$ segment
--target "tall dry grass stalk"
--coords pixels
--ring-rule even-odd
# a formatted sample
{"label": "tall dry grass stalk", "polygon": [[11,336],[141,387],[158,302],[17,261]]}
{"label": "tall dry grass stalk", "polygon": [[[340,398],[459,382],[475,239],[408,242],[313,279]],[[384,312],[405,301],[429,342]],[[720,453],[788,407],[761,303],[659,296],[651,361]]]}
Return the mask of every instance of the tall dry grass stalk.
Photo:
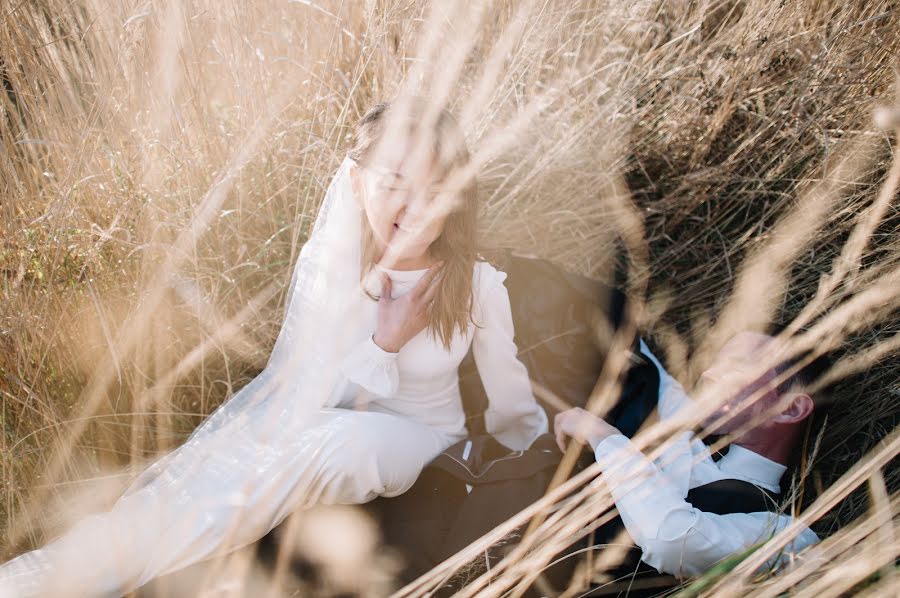
{"label": "tall dry grass stalk", "polygon": [[[687,386],[723,342],[737,330],[781,324],[783,353],[830,352],[838,357],[818,398],[827,425],[811,436],[796,474],[791,510],[825,537],[818,558],[770,579],[755,571],[797,531],[791,527],[722,577],[687,585],[687,594],[775,596],[791,588],[801,594],[888,593],[896,588],[898,493],[897,455],[900,219],[896,197],[900,163],[892,157],[900,121],[892,71],[900,45],[893,2],[643,1],[627,5],[587,0],[445,2],[305,0],[121,2],[44,0],[0,5],[0,232],[0,369],[2,476],[1,524],[7,556],[50,537],[79,513],[108,505],[137,466],[179,442],[201,418],[261,369],[279,327],[285,285],[328,181],[346,149],[350,127],[370,103],[400,94],[422,94],[459,115],[479,163],[484,241],[545,257],[592,277],[612,277],[620,247],[639,322]],[[609,512],[612,502],[593,468],[559,485],[545,499],[403,590],[400,595],[424,595],[461,570],[476,571],[464,595],[519,595],[556,553]],[[485,547],[524,525],[527,531],[508,559],[486,573],[473,568]],[[196,584],[220,577],[215,571],[248,572],[230,595],[263,587],[281,593],[234,556],[217,560]],[[650,427],[636,441],[657,456],[676,432],[696,424],[696,418]],[[613,398],[624,359],[614,351],[595,390],[594,406],[599,410]],[[373,594],[388,592],[387,563],[369,587]],[[705,411],[715,408],[715,393],[702,397]]]}

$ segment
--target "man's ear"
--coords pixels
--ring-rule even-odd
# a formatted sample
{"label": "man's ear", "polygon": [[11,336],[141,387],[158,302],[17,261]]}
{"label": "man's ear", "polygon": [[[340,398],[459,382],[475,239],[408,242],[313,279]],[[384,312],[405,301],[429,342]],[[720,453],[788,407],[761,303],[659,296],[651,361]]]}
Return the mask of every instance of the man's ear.
{"label": "man's ear", "polygon": [[814,403],[811,397],[807,393],[791,393],[787,398],[789,402],[787,408],[773,419],[778,423],[789,424],[802,422],[811,415],[814,409]]}

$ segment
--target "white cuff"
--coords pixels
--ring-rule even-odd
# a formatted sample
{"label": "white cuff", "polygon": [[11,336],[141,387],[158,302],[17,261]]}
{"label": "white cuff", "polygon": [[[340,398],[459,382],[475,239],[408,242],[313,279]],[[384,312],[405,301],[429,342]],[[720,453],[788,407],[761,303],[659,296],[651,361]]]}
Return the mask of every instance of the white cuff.
{"label": "white cuff", "polygon": [[630,500],[635,496],[634,491],[645,482],[657,475],[659,471],[652,462],[640,452],[636,448],[628,438],[620,434],[616,434],[603,439],[596,447],[594,453],[608,487],[616,503],[626,498]]}
{"label": "white cuff", "polygon": [[598,443],[594,450],[595,458],[604,470],[616,463],[616,457],[625,457],[629,456],[630,441],[623,434],[613,434],[605,438]]}
{"label": "white cuff", "polygon": [[398,353],[391,353],[378,346],[371,336],[364,341],[355,346],[342,362],[341,371],[348,379],[381,398],[389,398],[396,394],[399,384],[399,374],[396,362]]}

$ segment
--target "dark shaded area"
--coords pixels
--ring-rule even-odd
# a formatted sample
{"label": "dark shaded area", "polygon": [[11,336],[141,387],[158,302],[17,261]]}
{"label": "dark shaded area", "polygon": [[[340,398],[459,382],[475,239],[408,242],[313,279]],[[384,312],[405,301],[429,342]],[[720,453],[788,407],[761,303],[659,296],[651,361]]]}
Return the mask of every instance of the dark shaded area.
{"label": "dark shaded area", "polygon": [[[0,55],[0,84],[9,102],[11,108],[11,112],[17,114],[19,113],[19,106],[16,94],[8,74],[5,60]],[[12,124],[12,114],[8,112],[7,117],[8,121]]]}
{"label": "dark shaded area", "polygon": [[[696,327],[699,318],[714,322],[732,293],[741,266],[749,250],[768,238],[775,224],[786,215],[814,178],[825,173],[812,168],[834,158],[841,142],[871,125],[853,122],[848,116],[853,105],[871,105],[872,96],[889,95],[874,76],[864,79],[857,77],[874,46],[860,32],[858,50],[838,66],[823,55],[821,63],[793,50],[789,42],[759,39],[760,46],[777,42],[783,47],[773,54],[761,74],[770,78],[768,88],[746,89],[748,100],[732,106],[730,114],[720,128],[710,129],[713,115],[725,102],[713,81],[706,81],[700,68],[692,75],[700,80],[702,109],[695,114],[681,114],[680,128],[674,132],[663,129],[664,120],[639,122],[625,179],[639,208],[645,212],[651,267],[650,293],[665,289],[673,298],[662,320],[679,333],[691,352],[697,348]],[[805,507],[896,427],[900,410],[900,362],[895,354],[866,371],[841,380],[817,397],[818,411],[805,451],[813,466],[803,480],[802,502]],[[821,277],[830,273],[858,215],[872,203],[893,156],[887,141],[860,184],[846,191],[838,213],[830,214],[822,230],[793,262],[781,310],[772,324],[776,328],[790,322],[815,295]],[[860,269],[889,267],[890,249],[900,234],[900,212],[894,205],[869,242]],[[852,335],[831,355],[832,362],[860,353],[900,331],[900,313],[895,316],[864,333]],[[867,491],[862,487],[814,526],[818,534],[827,535],[868,511]],[[637,93],[641,105],[655,104],[660,115],[671,108],[674,96],[684,92],[679,80],[655,82]],[[883,471],[889,492],[900,491],[900,474],[896,460]],[[704,28],[714,27],[727,11],[704,20]],[[837,31],[822,34],[833,41],[849,32]],[[828,412],[818,454],[813,450]],[[886,71],[881,81],[893,79]]]}
{"label": "dark shaded area", "polygon": [[[624,292],[593,280],[570,272],[546,260],[518,256],[506,251],[490,257],[491,262],[508,276],[504,282],[509,294],[519,359],[525,364],[532,381],[549,391],[565,404],[571,406],[583,406],[599,379],[615,332],[623,325],[628,317]],[[467,426],[471,436],[486,433],[482,416],[488,405],[488,398],[482,385],[471,349],[459,367],[461,393],[467,418]],[[643,380],[635,371],[631,378],[631,396],[638,396],[641,392],[636,388]],[[560,409],[556,405],[542,401],[550,420]],[[647,384],[653,384],[655,371],[645,368]],[[610,418],[617,419],[617,413],[610,413]]]}

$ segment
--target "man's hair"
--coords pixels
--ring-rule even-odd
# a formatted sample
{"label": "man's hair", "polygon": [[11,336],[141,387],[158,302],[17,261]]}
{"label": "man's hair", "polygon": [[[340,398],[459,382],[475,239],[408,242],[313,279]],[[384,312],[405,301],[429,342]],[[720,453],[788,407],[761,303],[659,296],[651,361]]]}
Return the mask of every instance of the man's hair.
{"label": "man's hair", "polygon": [[808,363],[800,365],[809,358],[810,353],[807,352],[776,365],[775,370],[780,379],[787,372],[793,372],[778,384],[777,389],[778,394],[801,390],[809,387],[828,370],[830,364],[828,356],[823,354],[812,359]]}
{"label": "man's hair", "polygon": [[[810,359],[812,351],[807,351],[786,360],[775,366],[776,373],[779,379],[788,372],[794,372],[779,383],[776,390],[780,394],[795,391],[801,391],[810,387],[822,376],[827,372],[831,365],[830,356],[826,353]],[[774,337],[783,331],[785,326],[776,323],[768,332],[769,336]],[[804,364],[808,358],[809,362]]]}

